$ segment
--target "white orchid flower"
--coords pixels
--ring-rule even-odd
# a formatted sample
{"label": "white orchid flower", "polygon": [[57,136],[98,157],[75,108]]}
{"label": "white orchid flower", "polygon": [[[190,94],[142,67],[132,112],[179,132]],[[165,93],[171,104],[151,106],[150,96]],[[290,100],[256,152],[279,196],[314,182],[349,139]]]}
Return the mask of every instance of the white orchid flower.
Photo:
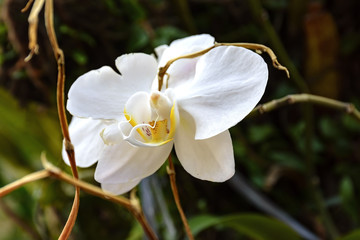
{"label": "white orchid flower", "polygon": [[[211,47],[215,42],[212,36],[203,34],[189,37],[172,42],[169,46],[157,47],[158,62],[153,56],[140,53],[123,55],[116,59],[115,63],[119,73],[107,66],[89,72],[79,77],[72,86],[68,95],[67,108],[74,117],[70,126],[70,133],[75,150],[78,167],[87,167],[98,161],[94,178],[101,183],[102,188],[116,194],[121,194],[133,188],[144,178],[154,173],[166,160],[174,145],[177,157],[186,171],[196,178],[216,182],[223,182],[233,176],[235,169],[232,142],[228,129],[237,124],[256,106],[263,94],[266,86],[268,75],[267,65],[258,54],[244,48],[231,46],[219,46],[196,58],[177,60],[168,68],[163,89],[159,90],[157,75],[159,67],[163,66],[171,59]],[[64,160],[68,163],[67,155],[63,154]]]}

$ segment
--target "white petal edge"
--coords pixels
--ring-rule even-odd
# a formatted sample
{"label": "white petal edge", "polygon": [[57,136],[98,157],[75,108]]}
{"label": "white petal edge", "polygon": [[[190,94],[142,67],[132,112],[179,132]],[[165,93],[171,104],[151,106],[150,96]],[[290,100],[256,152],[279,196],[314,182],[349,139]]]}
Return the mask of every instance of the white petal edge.
{"label": "white petal edge", "polygon": [[193,81],[176,89],[176,97],[179,107],[180,115],[184,112],[188,113],[193,117],[196,127],[195,139],[206,139],[217,135],[235,125],[245,117],[254,108],[261,98],[265,90],[268,77],[268,71],[267,66],[263,59],[257,54],[244,48],[238,47],[228,47],[224,46],[215,48],[200,58],[196,67],[196,73]]}
{"label": "white petal edge", "polygon": [[102,183],[125,183],[132,181],[140,180],[154,173],[165,161],[169,155],[173,146],[172,142],[168,143],[164,145],[152,148],[137,147],[133,146],[127,142],[124,141],[119,144],[109,146],[105,146],[98,163],[95,173],[95,180]]}
{"label": "white petal edge", "polygon": [[[161,67],[165,65],[168,61],[174,58],[199,51],[210,47],[214,45],[215,39],[211,35],[205,34],[201,34],[199,35],[195,35],[188,37],[176,40],[171,43],[169,47],[162,51],[161,56],[159,59],[159,66]],[[165,77],[165,84],[169,76],[170,76],[168,86],[171,87],[176,87],[183,84],[194,76],[195,70],[195,65],[198,59],[197,57],[192,59],[182,59],[178,60],[171,65],[167,72],[169,75],[166,76]],[[158,84],[155,80],[152,89],[158,89]]]}
{"label": "white petal edge", "polygon": [[154,56],[142,53],[133,53],[129,54],[126,54],[119,57],[115,60],[116,67],[117,67],[123,77],[130,85],[131,89],[122,89],[133,93],[136,91],[149,91],[152,85],[152,83],[157,73],[157,67],[158,63]]}
{"label": "white petal edge", "polygon": [[154,50],[158,59],[161,59],[163,53],[169,46],[165,44],[163,45],[161,45],[155,48]]}
{"label": "white petal edge", "polygon": [[193,176],[199,179],[215,182],[224,182],[233,176],[235,172],[235,166],[232,142],[229,131],[225,131],[211,138],[203,140],[195,140],[194,138],[195,130],[192,121],[189,116],[182,116],[181,122],[175,137],[175,151],[180,162],[186,171]]}
{"label": "white petal edge", "polygon": [[215,43],[215,41],[214,37],[208,34],[197,34],[199,35],[194,35],[180,39],[178,39],[172,42],[169,47],[175,49],[181,49],[184,51],[191,52],[195,50],[196,49],[204,49],[208,47],[209,47]]}
{"label": "white petal edge", "polygon": [[115,195],[120,195],[125,193],[131,190],[136,186],[139,184],[140,180],[135,180],[137,181],[132,181],[125,183],[110,184],[108,183],[101,183],[101,188],[105,191],[109,192]]}
{"label": "white petal edge", "polygon": [[139,53],[123,55],[116,60],[116,65],[123,75],[116,73],[112,68],[105,66],[97,70],[93,70],[79,77],[70,88],[68,96],[67,108],[72,115],[79,117],[90,117],[94,119],[119,119],[123,114],[123,109],[128,98],[137,91],[149,91],[156,74],[157,68],[156,60],[150,55]]}
{"label": "white petal edge", "polygon": [[[76,165],[83,168],[88,167],[92,165],[97,162],[103,150],[104,146],[103,140],[101,139],[100,134],[101,130],[107,126],[103,121],[99,120],[85,119],[74,117],[73,118],[69,126],[69,131],[71,140],[75,150],[75,155]],[[65,150],[64,144],[63,143],[62,156],[66,164],[70,165],[68,157]]]}

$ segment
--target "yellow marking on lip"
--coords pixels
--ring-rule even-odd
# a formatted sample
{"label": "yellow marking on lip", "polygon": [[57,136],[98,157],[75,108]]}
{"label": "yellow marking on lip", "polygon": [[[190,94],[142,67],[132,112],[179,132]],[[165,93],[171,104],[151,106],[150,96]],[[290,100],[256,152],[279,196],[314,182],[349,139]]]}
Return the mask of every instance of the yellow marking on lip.
{"label": "yellow marking on lip", "polygon": [[175,134],[176,127],[177,121],[176,123],[175,108],[175,101],[171,109],[170,116],[170,130],[168,135],[168,139],[173,139],[173,138]]}
{"label": "yellow marking on lip", "polygon": [[165,140],[163,139],[168,139],[168,133],[167,124],[168,120],[166,119],[162,120],[160,120],[156,122],[154,121],[153,121],[149,123],[152,127],[150,129],[152,138],[151,141],[153,143],[159,143],[163,141]]}
{"label": "yellow marking on lip", "polygon": [[[138,128],[136,129],[145,142],[146,143],[163,145],[173,140],[174,138],[176,127],[177,121],[176,116],[175,105],[175,101],[171,109],[170,116],[170,131],[167,127],[168,121],[168,119],[161,120],[149,122],[150,127],[145,127],[146,129],[150,131],[151,135],[148,136],[144,129],[144,128]],[[135,128],[138,124],[134,118],[127,113],[126,109],[124,109],[124,114],[128,122]]]}
{"label": "yellow marking on lip", "polygon": [[[138,124],[137,123],[134,118],[129,115],[126,110],[125,108],[124,110],[124,114],[128,122],[134,127]],[[143,131],[139,128],[136,129],[136,130],[145,141],[148,141],[148,137],[146,137]]]}

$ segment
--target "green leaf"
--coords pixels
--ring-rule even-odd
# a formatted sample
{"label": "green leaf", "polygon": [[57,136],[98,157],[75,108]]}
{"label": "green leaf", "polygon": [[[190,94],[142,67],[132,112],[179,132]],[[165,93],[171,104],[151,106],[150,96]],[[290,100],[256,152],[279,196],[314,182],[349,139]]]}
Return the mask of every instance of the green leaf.
{"label": "green leaf", "polygon": [[135,222],[132,227],[129,234],[126,239],[127,240],[139,240],[143,239],[143,230],[141,226],[138,222]]}
{"label": "green leaf", "polygon": [[337,239],[338,240],[359,240],[360,238],[360,229],[358,229],[344,236]]}
{"label": "green leaf", "polygon": [[251,143],[259,143],[268,139],[275,133],[274,127],[273,126],[269,124],[264,124],[266,125],[258,125],[250,126],[249,129],[249,138]]}
{"label": "green leaf", "polygon": [[5,161],[14,161],[20,164],[26,163],[35,168],[37,168],[41,165],[39,159],[41,152],[45,151],[49,160],[59,159],[61,151],[61,135],[55,111],[47,110],[45,111],[35,105],[30,105],[26,108],[21,108],[8,92],[0,88],[0,143],[6,142],[7,151],[3,151],[0,155],[4,158],[9,158]]}
{"label": "green leaf", "polygon": [[172,41],[176,39],[184,37],[188,35],[183,31],[173,26],[163,26],[156,29],[155,39],[153,41],[153,45],[155,46],[159,46],[165,44],[167,44]]}
{"label": "green leaf", "polygon": [[198,216],[190,219],[189,223],[193,233],[196,236],[201,232],[209,228],[214,227],[224,227],[231,228],[239,233],[257,240],[286,240],[290,239],[294,240],[301,239],[299,235],[296,233],[289,227],[283,223],[275,219],[261,215],[255,214],[237,214],[233,215],[229,215],[220,217],[217,216],[205,215]]}
{"label": "green leaf", "polygon": [[346,176],[341,180],[340,189],[341,196],[343,200],[343,201],[347,202],[353,198],[354,196],[354,189],[353,184],[351,180],[348,176]]}
{"label": "green leaf", "polygon": [[276,161],[277,164],[294,169],[301,171],[305,171],[306,168],[304,163],[298,156],[291,152],[279,151],[274,151],[269,153],[269,159]]}

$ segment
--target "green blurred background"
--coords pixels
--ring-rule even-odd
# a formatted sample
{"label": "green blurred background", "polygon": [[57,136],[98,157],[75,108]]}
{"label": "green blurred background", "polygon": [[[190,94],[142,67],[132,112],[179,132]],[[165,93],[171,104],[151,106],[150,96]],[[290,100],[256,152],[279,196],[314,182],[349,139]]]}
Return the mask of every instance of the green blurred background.
{"label": "green blurred background", "polygon": [[[360,108],[360,2],[356,0],[327,0],[321,1],[297,0],[185,0],[54,0],[55,14],[55,26],[59,43],[65,54],[66,62],[67,90],[76,78],[87,71],[106,65],[114,66],[114,59],[124,53],[135,52],[152,53],[154,47],[195,33],[210,33],[219,42],[249,42],[265,44],[273,49],[282,64],[288,67],[292,78],[287,80],[285,73],[272,68],[270,58],[264,54],[270,73],[268,86],[261,103],[295,93],[307,92],[353,103]],[[360,229],[360,146],[360,123],[344,113],[319,106],[291,105],[260,116],[247,118],[232,129],[232,134],[238,176],[227,183],[219,184],[201,181],[192,177],[176,164],[178,186],[184,209],[190,220],[197,239],[297,239],[292,231],[267,214],[272,211],[292,216],[284,222],[309,232],[308,239],[335,239]],[[5,185],[27,174],[41,169],[40,153],[45,150],[48,160],[68,173],[70,169],[61,161],[61,147],[62,139],[57,119],[55,98],[57,69],[47,37],[41,12],[39,31],[40,54],[27,63],[23,61],[28,54],[27,20],[28,14],[19,12],[26,4],[26,0],[0,0],[0,187]],[[0,199],[0,239],[57,239],[70,211],[74,193],[73,187],[52,178],[29,184]],[[124,208],[82,192],[79,214],[71,239],[142,239],[141,228]],[[139,191],[145,210],[152,225],[162,239],[185,239],[181,222],[174,203],[165,169],[160,169],[156,175],[142,182]],[[97,185],[93,179],[94,168],[80,169],[80,178]],[[360,239],[360,233],[356,232],[344,239]]]}

